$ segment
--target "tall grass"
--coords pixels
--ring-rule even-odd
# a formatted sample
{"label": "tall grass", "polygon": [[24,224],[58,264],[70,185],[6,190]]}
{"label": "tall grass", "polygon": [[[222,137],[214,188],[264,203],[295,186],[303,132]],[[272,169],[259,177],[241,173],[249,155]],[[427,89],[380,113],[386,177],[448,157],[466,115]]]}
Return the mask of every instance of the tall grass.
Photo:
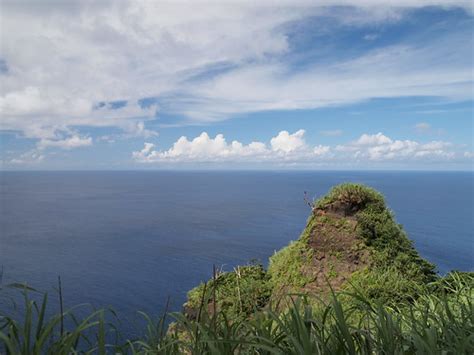
{"label": "tall grass", "polygon": [[[289,296],[284,300],[288,305],[283,312],[281,306],[270,305],[252,314],[246,319],[229,319],[224,311],[209,310],[210,299],[203,299],[200,315],[193,321],[181,313],[169,313],[155,321],[142,313],[147,323],[140,339],[121,340],[118,336],[109,336],[117,333],[115,325],[106,321],[107,310],[92,311],[88,316],[78,321],[73,309],[47,317],[48,296],[44,295],[40,302],[29,299],[27,290],[24,290],[24,314],[22,319],[17,319],[2,313],[0,320],[0,353],[11,354],[74,354],[78,353],[169,354],[396,354],[474,354],[474,278],[470,275],[462,277],[454,275],[450,279],[431,285],[416,301],[400,303],[390,307],[368,300],[362,292],[338,293],[326,300]],[[166,317],[170,317],[174,322],[168,327]],[[61,333],[61,321],[64,320],[64,328]]]}

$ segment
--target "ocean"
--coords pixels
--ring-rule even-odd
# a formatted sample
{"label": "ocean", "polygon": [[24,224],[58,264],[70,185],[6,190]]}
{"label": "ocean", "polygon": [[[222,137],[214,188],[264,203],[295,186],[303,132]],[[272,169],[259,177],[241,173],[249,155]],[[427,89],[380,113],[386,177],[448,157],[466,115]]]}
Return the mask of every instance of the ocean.
{"label": "ocean", "polygon": [[[388,204],[422,256],[436,264],[441,274],[453,269],[474,270],[474,174],[469,172],[251,172],[127,171],[123,172],[1,172],[0,263],[3,267],[3,283],[24,282],[39,290],[52,292],[57,285],[57,276],[61,276],[66,307],[87,302],[97,307],[112,306],[125,321],[124,331],[132,333],[137,311],[141,310],[157,316],[162,311],[169,296],[171,301],[170,310],[179,310],[186,297],[186,292],[212,275],[213,264],[226,270],[256,259],[265,264],[272,253],[298,238],[311,211],[303,200],[304,191],[314,198],[325,194],[331,186],[343,182],[361,182],[376,188],[385,195]],[[8,302],[0,300],[0,307],[5,307]]]}

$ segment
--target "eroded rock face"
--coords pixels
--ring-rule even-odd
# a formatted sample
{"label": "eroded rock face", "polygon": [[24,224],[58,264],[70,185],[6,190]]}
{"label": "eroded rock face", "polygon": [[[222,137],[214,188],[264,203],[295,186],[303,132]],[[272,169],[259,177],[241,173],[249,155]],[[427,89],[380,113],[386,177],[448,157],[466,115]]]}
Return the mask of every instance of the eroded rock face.
{"label": "eroded rock face", "polygon": [[309,234],[307,245],[313,252],[313,256],[310,262],[305,266],[303,271],[312,281],[305,285],[304,290],[312,292],[325,292],[331,289],[335,290],[339,289],[352,273],[365,267],[369,264],[369,252],[364,246],[363,242],[357,234],[357,221],[353,218],[347,218],[344,211],[331,209],[329,212],[323,211],[316,212],[314,217],[316,220]]}
{"label": "eroded rock face", "polygon": [[290,260],[289,263],[298,262],[298,272],[302,275],[301,282],[293,283],[292,280],[271,273],[275,271],[280,274],[285,272],[285,267],[279,259],[275,260],[278,265],[271,266],[269,271],[275,281],[274,284],[273,299],[279,299],[289,293],[301,293],[320,297],[342,288],[344,284],[351,276],[355,272],[363,269],[370,265],[370,252],[359,235],[357,229],[358,222],[353,214],[348,216],[345,208],[314,209],[306,228],[297,243],[286,248],[298,248],[297,252],[292,253],[293,257],[301,260]]}
{"label": "eroded rock face", "polygon": [[350,203],[341,201],[337,201],[330,204],[326,207],[323,209],[319,209],[319,211],[322,211],[330,213],[344,217],[353,216],[363,208],[364,206],[361,204]]}

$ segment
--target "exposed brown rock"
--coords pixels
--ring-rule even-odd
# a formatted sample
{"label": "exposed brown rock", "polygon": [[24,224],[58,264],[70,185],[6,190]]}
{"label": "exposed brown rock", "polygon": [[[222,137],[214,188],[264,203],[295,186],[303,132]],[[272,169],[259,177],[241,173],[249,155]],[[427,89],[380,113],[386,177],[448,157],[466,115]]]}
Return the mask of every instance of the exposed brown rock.
{"label": "exposed brown rock", "polygon": [[346,209],[332,208],[326,211],[320,210],[315,210],[315,217],[317,221],[311,230],[308,245],[313,252],[313,256],[311,262],[305,266],[302,272],[313,281],[307,283],[303,290],[304,292],[315,293],[328,292],[332,288],[337,291],[352,273],[365,267],[368,265],[369,253],[356,233],[357,221],[353,218],[346,215]]}

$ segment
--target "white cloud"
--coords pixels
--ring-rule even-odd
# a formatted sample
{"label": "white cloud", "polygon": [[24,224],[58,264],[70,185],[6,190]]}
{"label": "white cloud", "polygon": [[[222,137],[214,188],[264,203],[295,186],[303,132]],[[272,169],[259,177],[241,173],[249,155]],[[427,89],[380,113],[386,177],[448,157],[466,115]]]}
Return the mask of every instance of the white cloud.
{"label": "white cloud", "polygon": [[431,141],[431,142],[421,145],[421,148],[425,150],[431,151],[436,150],[440,150],[445,149],[451,146],[452,146],[452,144],[448,142],[438,141]]}
{"label": "white cloud", "polygon": [[147,130],[144,125],[144,121],[154,119],[157,108],[155,104],[144,109],[135,102],[115,109],[111,104],[104,104],[94,107],[92,102],[78,98],[69,98],[61,93],[55,96],[48,95],[36,87],[30,86],[21,91],[11,92],[0,98],[0,113],[2,117],[1,129],[21,131],[26,137],[44,139],[55,137],[59,131],[64,131],[76,126],[101,127],[118,127],[129,134],[147,137],[153,135],[153,131]]}
{"label": "white cloud", "polygon": [[371,33],[364,35],[363,39],[369,41],[373,41],[377,39],[378,37],[379,39],[379,34],[374,33]]}
{"label": "white cloud", "polygon": [[[1,74],[0,98],[1,130],[22,132],[26,137],[53,141],[59,132],[81,127],[117,127],[129,135],[155,136],[156,132],[146,128],[146,122],[155,118],[159,106],[141,107],[138,102],[141,98],[155,97],[165,104],[167,110],[195,121],[223,120],[236,113],[278,109],[303,109],[345,104],[377,97],[391,97],[423,95],[460,99],[471,98],[472,71],[469,59],[469,37],[457,34],[442,36],[423,46],[396,45],[373,51],[343,62],[335,60],[328,65],[314,65],[296,74],[284,61],[270,59],[288,53],[291,47],[287,30],[313,16],[331,16],[336,23],[355,26],[370,22],[395,21],[403,16],[405,9],[427,6],[460,7],[472,13],[472,1],[456,0],[399,1],[386,4],[376,0],[280,1],[260,1],[257,6],[251,1],[211,3],[193,2],[109,1],[93,2],[7,2],[2,4],[2,35],[1,57],[9,70]],[[119,108],[98,103],[124,100],[128,103]],[[332,11],[334,6],[342,6],[343,11]],[[202,75],[216,69],[212,76]]]}
{"label": "white cloud", "polygon": [[81,147],[90,146],[93,144],[91,137],[81,137],[77,135],[73,135],[67,138],[55,140],[45,139],[40,140],[37,145],[39,149],[43,149],[51,147],[54,147],[68,150]]}
{"label": "white cloud", "polygon": [[341,62],[336,60],[326,65],[315,64],[302,71],[295,72],[282,63],[259,63],[245,66],[223,74],[211,80],[191,83],[185,88],[184,93],[195,99],[183,103],[176,111],[199,121],[207,121],[220,120],[241,112],[277,110],[310,109],[349,104],[375,98],[386,98],[420,96],[431,96],[448,98],[452,100],[472,100],[471,84],[472,80],[472,63],[466,60],[470,54],[466,53],[462,56],[453,55],[453,45],[463,47],[462,43],[473,41],[464,35],[437,39],[432,43],[417,46],[409,45],[395,45],[374,50],[358,57]]}
{"label": "white cloud", "polygon": [[126,133],[124,137],[142,137],[146,138],[155,137],[159,135],[160,134],[156,131],[145,128],[145,125],[143,121],[140,121],[136,122],[127,122],[127,126],[126,124],[123,128]]}
{"label": "white cloud", "polygon": [[415,125],[415,128],[423,130],[430,129],[431,127],[432,126],[428,123],[424,122],[420,122]]}
{"label": "white cloud", "polygon": [[240,159],[246,157],[258,157],[266,155],[270,152],[263,143],[255,142],[245,145],[237,141],[233,141],[228,144],[221,133],[212,138],[205,132],[190,141],[184,136],[180,137],[169,150],[163,151],[157,151],[152,149],[156,146],[151,143],[145,143],[144,147],[141,151],[133,152],[133,156],[135,160],[142,162],[173,161],[214,161]]}
{"label": "white cloud", "polygon": [[164,151],[154,150],[155,146],[153,143],[146,142],[143,149],[132,153],[134,160],[144,163],[161,162],[229,162],[237,161],[238,162],[294,162],[311,160],[323,156],[329,152],[329,147],[320,145],[313,148],[308,147],[304,140],[304,129],[291,134],[286,131],[282,131],[276,136],[271,139],[269,148],[264,142],[253,142],[246,144],[234,140],[229,144],[221,133],[212,138],[205,132],[191,140],[183,136],[178,139],[170,149]]}
{"label": "white cloud", "polygon": [[305,148],[305,142],[304,138],[305,130],[301,129],[291,135],[288,131],[281,131],[277,136],[272,138],[270,142],[273,151],[281,151],[287,153]]}
{"label": "white cloud", "polygon": [[361,160],[378,161],[383,161],[404,160],[402,161],[415,160],[420,158],[429,159],[442,159],[440,160],[450,159],[455,157],[455,152],[448,149],[452,146],[451,142],[433,141],[424,144],[410,140],[404,140],[392,139],[379,132],[376,134],[363,134],[356,140],[348,144],[337,146],[335,150],[341,153],[341,158],[353,158]]}
{"label": "white cloud", "polygon": [[[0,111],[3,120],[1,129],[19,131],[29,138],[48,138],[54,136],[56,131],[78,126],[118,127],[128,133],[132,132],[143,133],[145,137],[153,135],[149,130],[134,130],[134,126],[154,118],[157,107],[142,108],[138,104],[138,99],[160,96],[178,89],[183,81],[196,75],[219,63],[237,64],[249,60],[256,60],[270,54],[283,53],[288,49],[285,33],[274,29],[285,23],[301,17],[301,10],[270,8],[248,4],[210,4],[137,1],[101,1],[94,3],[87,2],[54,4],[29,2],[8,3],[2,4],[2,28],[3,32],[1,56],[9,70],[2,78],[0,90]],[[118,109],[97,103],[126,100],[128,104]]]}
{"label": "white cloud", "polygon": [[152,143],[146,142],[144,143],[144,147],[142,150],[133,152],[132,155],[134,159],[140,162],[146,162],[152,159],[151,155],[152,149],[156,146]]}
{"label": "white cloud", "polygon": [[428,123],[424,122],[420,122],[415,125],[415,129],[420,132],[426,132],[431,130],[431,125]]}
{"label": "white cloud", "polygon": [[21,154],[19,157],[13,158],[8,161],[9,164],[14,165],[34,165],[39,163],[43,161],[45,157],[46,156],[39,151],[34,149]]}
{"label": "white cloud", "polygon": [[391,139],[380,132],[378,133],[373,135],[365,134],[361,135],[361,136],[358,140],[354,142],[354,145],[358,146],[373,145],[380,145],[392,143]]}
{"label": "white cloud", "polygon": [[424,143],[411,140],[392,139],[380,132],[376,134],[364,134],[354,141],[333,147],[321,145],[311,146],[304,141],[304,129],[291,134],[286,131],[281,131],[274,137],[270,139],[270,145],[263,142],[253,142],[247,145],[237,141],[228,143],[222,134],[218,134],[213,138],[204,132],[191,140],[185,137],[181,137],[167,150],[157,150],[153,143],[146,142],[143,149],[132,153],[133,159],[140,163],[227,163],[260,163],[283,166],[330,166],[334,165],[343,166],[367,166],[389,162],[412,163],[449,161],[469,158],[469,154],[458,151],[452,143],[440,141],[432,141]]}
{"label": "white cloud", "polygon": [[315,155],[320,156],[326,155],[330,151],[330,147],[328,146],[319,145],[315,147],[314,147],[313,151]]}

